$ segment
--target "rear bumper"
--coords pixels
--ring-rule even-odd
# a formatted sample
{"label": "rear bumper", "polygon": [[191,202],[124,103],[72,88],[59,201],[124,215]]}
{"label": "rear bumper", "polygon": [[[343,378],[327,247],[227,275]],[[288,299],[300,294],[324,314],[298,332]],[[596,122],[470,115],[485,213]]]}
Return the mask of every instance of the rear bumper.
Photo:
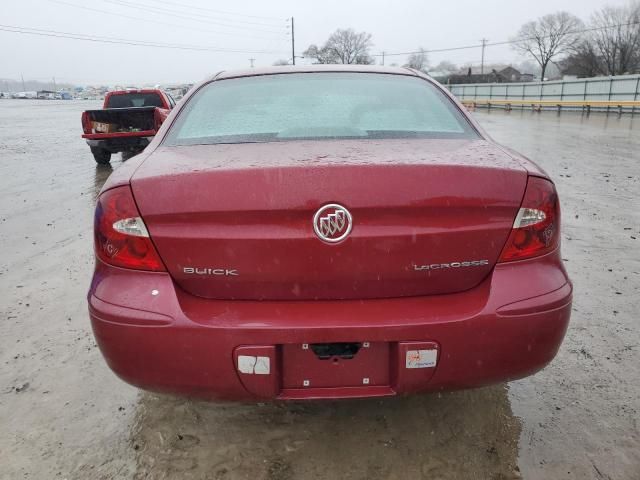
{"label": "rear bumper", "polygon": [[[571,310],[572,286],[561,264],[558,251],[538,259],[499,265],[488,278],[471,291],[448,295],[356,301],[230,301],[202,299],[182,292],[165,273],[138,272],[111,267],[98,261],[89,294],[89,311],[96,340],[110,368],[125,381],[145,389],[209,398],[232,399],[280,398],[284,399],[362,397],[475,387],[528,376],[543,368],[557,353],[567,328]],[[283,354],[308,343],[367,342],[384,346],[388,352],[388,373],[382,381],[369,384],[316,388],[312,385],[293,388],[284,381],[291,371]],[[437,366],[410,371],[406,368],[403,347],[407,341],[431,345],[437,350]],[[268,375],[246,375],[237,370],[237,355],[253,351],[258,355],[271,356],[271,367]]]}
{"label": "rear bumper", "polygon": [[[107,138],[90,138],[86,140],[88,145],[93,148],[101,148],[113,153],[130,150],[145,149],[153,139],[153,135],[149,136],[146,132],[134,132],[136,133],[106,134]],[[99,136],[98,133],[92,136]]]}

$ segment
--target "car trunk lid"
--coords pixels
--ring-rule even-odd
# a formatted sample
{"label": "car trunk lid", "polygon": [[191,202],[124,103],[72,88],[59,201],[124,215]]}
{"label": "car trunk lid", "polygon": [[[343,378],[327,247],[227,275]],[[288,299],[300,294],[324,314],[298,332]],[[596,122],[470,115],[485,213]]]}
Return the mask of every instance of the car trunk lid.
{"label": "car trunk lid", "polygon": [[[330,141],[160,147],[137,170],[131,181],[135,199],[153,240],[172,277],[181,288],[197,296],[220,299],[327,299],[378,298],[452,293],[472,288],[490,273],[509,234],[526,186],[527,170],[496,146],[484,140],[430,140]],[[317,211],[328,203],[342,205],[352,214],[352,231],[339,243],[323,242],[314,231],[313,220]]]}

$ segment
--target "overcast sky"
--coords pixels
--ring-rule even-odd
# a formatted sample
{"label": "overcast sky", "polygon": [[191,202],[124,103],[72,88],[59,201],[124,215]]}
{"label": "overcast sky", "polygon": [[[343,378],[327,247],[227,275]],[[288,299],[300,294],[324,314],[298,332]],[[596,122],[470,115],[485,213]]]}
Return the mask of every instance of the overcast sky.
{"label": "overcast sky", "polygon": [[[0,28],[10,26],[149,42],[232,50],[240,52],[195,51],[100,43],[0,31],[0,78],[40,80],[46,81],[55,76],[58,81],[85,84],[125,84],[193,82],[219,70],[249,66],[252,57],[256,66],[271,65],[275,60],[291,58],[291,42],[287,23],[292,15],[295,19],[296,52],[300,54],[311,43],[321,44],[336,28],[352,28],[373,34],[374,54],[412,51],[421,46],[427,49],[437,49],[477,44],[482,37],[496,43],[513,37],[522,23],[559,10],[566,10],[587,21],[592,11],[606,5],[623,5],[626,0],[538,0],[534,1],[476,0],[433,1],[417,0],[376,1],[372,0],[263,0],[238,1],[222,0],[4,0],[1,5]],[[446,59],[458,64],[469,62],[480,64],[480,48],[428,55],[431,65]],[[522,59],[508,45],[487,48],[485,62],[490,63],[518,62]],[[407,56],[387,57],[386,63],[404,63]]]}

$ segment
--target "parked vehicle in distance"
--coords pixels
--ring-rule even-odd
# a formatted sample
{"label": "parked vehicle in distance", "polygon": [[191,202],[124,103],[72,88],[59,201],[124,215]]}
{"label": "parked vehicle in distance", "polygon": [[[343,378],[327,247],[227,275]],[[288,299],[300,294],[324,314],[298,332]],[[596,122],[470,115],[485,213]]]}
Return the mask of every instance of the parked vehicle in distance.
{"label": "parked vehicle in distance", "polygon": [[112,153],[123,152],[140,152],[146,147],[154,136],[171,109],[175,106],[175,102],[171,96],[159,89],[145,89],[141,90],[127,90],[107,92],[102,110],[89,110],[82,113],[83,138],[87,141],[95,160],[99,164],[109,164]]}
{"label": "parked vehicle in distance", "polygon": [[169,117],[145,152],[117,170],[106,182],[97,201],[95,220],[96,268],[88,296],[90,318],[97,343],[111,369],[124,380],[141,388],[215,399],[317,399],[386,396],[480,386],[531,375],[551,361],[560,347],[570,318],[572,287],[560,257],[560,207],[554,183],[535,163],[495,143],[445,89],[425,74],[405,68],[326,65],[223,72],[193,88]]}

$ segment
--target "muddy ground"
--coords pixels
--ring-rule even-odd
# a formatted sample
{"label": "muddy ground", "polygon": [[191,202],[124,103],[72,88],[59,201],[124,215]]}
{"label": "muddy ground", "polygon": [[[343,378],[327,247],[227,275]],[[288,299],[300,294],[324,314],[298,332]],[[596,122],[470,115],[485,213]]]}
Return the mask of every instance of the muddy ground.
{"label": "muddy ground", "polygon": [[[534,377],[485,389],[398,399],[296,404],[209,404],[142,392],[121,382],[108,370],[93,340],[88,321],[85,297],[92,269],[92,215],[95,196],[112,169],[96,167],[80,135],[80,111],[97,105],[91,102],[0,101],[0,478],[61,479],[434,479],[445,478],[512,479],[639,479],[640,471],[640,117],[616,116],[494,111],[474,114],[495,138],[537,160],[557,180],[564,214],[563,255],[575,285],[574,311],[568,335],[555,362]],[[122,164],[119,155],[112,164],[115,170]]]}

